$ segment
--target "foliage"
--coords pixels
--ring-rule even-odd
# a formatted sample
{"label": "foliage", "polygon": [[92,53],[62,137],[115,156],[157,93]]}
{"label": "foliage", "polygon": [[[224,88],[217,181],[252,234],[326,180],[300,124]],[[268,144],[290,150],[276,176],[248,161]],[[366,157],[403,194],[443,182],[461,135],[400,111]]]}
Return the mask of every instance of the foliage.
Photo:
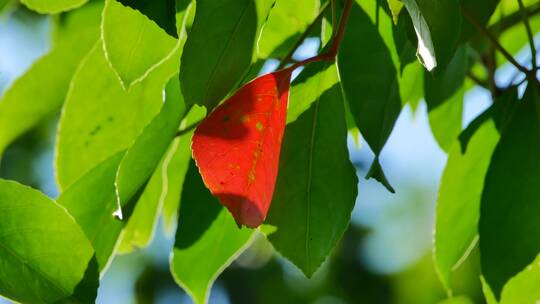
{"label": "foliage", "polygon": [[[439,188],[433,248],[434,263],[439,279],[450,296],[457,287],[454,278],[462,266],[479,257],[486,302],[531,303],[538,300],[540,235],[540,86],[534,34],[540,30],[540,6],[537,1],[511,0],[220,0],[91,0],[22,0],[16,3],[0,0],[0,14],[9,14],[14,6],[53,16],[53,48],[9,86],[0,99],[0,154],[16,140],[56,114],[61,113],[56,134],[55,165],[59,197],[54,199],[14,181],[0,180],[0,295],[22,303],[92,303],[96,298],[99,280],[117,254],[126,254],[148,246],[156,232],[157,221],[162,217],[168,234],[176,233],[169,269],[174,279],[198,304],[207,302],[213,281],[262,234],[278,252],[311,278],[337,246],[347,229],[358,193],[358,180],[348,154],[347,137],[360,133],[375,155],[367,177],[377,180],[390,192],[396,192],[379,159],[404,106],[415,109],[424,98],[433,135],[448,158]],[[490,107],[463,129],[464,95],[473,87],[488,91],[492,98]],[[297,60],[295,53],[307,37],[319,42],[318,56]],[[506,64],[516,70],[516,77],[504,85],[495,75]],[[281,61],[277,70],[255,77],[271,58]],[[530,64],[515,60],[522,48],[530,49]],[[445,303],[470,303],[468,296],[449,298]]]}

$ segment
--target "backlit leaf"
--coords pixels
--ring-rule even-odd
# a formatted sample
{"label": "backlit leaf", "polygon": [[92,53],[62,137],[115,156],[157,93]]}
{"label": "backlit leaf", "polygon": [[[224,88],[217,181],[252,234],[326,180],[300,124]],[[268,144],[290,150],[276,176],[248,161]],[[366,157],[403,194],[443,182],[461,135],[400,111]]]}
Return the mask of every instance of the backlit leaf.
{"label": "backlit leaf", "polygon": [[60,122],[59,132],[57,134],[56,165],[58,182],[61,188],[66,188],[86,172],[99,163],[118,152],[128,148],[145,127],[159,111],[163,103],[163,88],[165,84],[177,71],[180,55],[179,50],[170,58],[151,72],[145,80],[134,85],[126,92],[122,87],[116,75],[107,62],[99,42],[86,58],[75,75],[69,91]]}
{"label": "backlit leaf", "polygon": [[117,207],[114,183],[118,166],[125,152],[121,151],[99,164],[79,179],[63,192],[58,199],[58,203],[67,209],[81,227],[94,248],[99,266],[100,271],[104,271],[107,267],[113,254],[120,233],[126,221],[121,221],[114,217],[113,213]]}
{"label": "backlit leaf", "polygon": [[[98,282],[97,271],[93,271],[93,256],[94,252],[90,243],[81,229],[67,212],[53,201],[38,191],[11,181],[0,180],[0,208],[3,217],[0,223],[0,262],[1,266],[0,285],[0,294],[17,302],[30,303],[51,303],[64,302],[89,303],[95,301]],[[92,286],[80,286],[87,270],[89,275],[94,272],[94,275],[90,277]],[[83,294],[76,293],[78,285],[83,288]]]}
{"label": "backlit leaf", "polygon": [[285,57],[298,38],[315,18],[318,13],[320,4],[318,0],[297,0],[293,1],[287,0],[277,0],[270,13],[261,33],[261,36],[257,44],[257,50],[259,58],[270,58],[268,57],[280,58]]}
{"label": "backlit leaf", "polygon": [[[274,197],[266,223],[275,227],[276,231],[270,234],[268,238],[277,250],[296,265],[309,277],[315,272],[334,248],[348,226],[356,198],[357,190],[357,181],[355,170],[350,161],[347,146],[347,127],[345,123],[344,103],[340,85],[337,83],[322,94],[299,118],[288,126],[285,133],[277,183]],[[336,74],[335,64],[331,66]]]}
{"label": "backlit leaf", "polygon": [[500,304],[522,304],[539,302],[540,296],[540,289],[537,287],[540,286],[540,256],[537,256],[535,260],[514,277],[510,279],[503,289]]}
{"label": "backlit leaf", "polygon": [[182,204],[179,211],[179,222],[174,246],[171,258],[171,272],[175,280],[191,297],[196,304],[203,304],[208,302],[210,290],[214,282],[219,275],[249,244],[254,234],[253,230],[245,228],[239,229],[231,216],[216,200],[205,187],[195,165],[192,161],[186,177],[186,183],[183,189],[182,198]]}
{"label": "backlit leaf", "polygon": [[440,278],[447,289],[451,289],[451,276],[453,271],[466,256],[471,248],[476,242],[478,221],[480,216],[480,206],[481,196],[484,185],[484,180],[490,161],[490,157],[499,139],[499,134],[493,121],[489,119],[483,123],[473,136],[465,153],[460,143],[456,140],[450,149],[447,163],[441,181],[437,205],[434,240],[434,260]]}
{"label": "backlit leaf", "polygon": [[55,37],[57,40],[52,50],[46,55],[40,59],[24,74],[7,89],[0,101],[0,154],[14,140],[45,119],[49,117],[59,110],[63,103],[67,93],[70,81],[80,62],[89,51],[95,43],[99,36],[99,17],[103,6],[98,2],[94,2],[65,15],[62,23],[57,30]]}
{"label": "backlit leaf", "polygon": [[187,105],[197,104],[206,106],[210,109],[216,105],[234,88],[248,70],[253,58],[256,43],[263,25],[275,0],[226,0],[222,1],[208,0],[198,0],[196,7],[195,19],[182,56],[182,66],[180,70],[180,82]]}
{"label": "backlit leaf", "polygon": [[271,202],[277,175],[280,150],[285,126],[291,73],[293,69],[289,68],[277,72],[264,75],[243,86],[231,97],[213,111],[198,127],[195,132],[192,145],[193,155],[205,183],[210,190],[233,215],[239,225],[257,227],[265,220]]}
{"label": "backlit leaf", "polygon": [[540,250],[540,244],[537,237],[540,233],[540,222],[538,216],[540,209],[540,156],[540,124],[538,107],[540,103],[540,89],[537,83],[531,82],[528,87],[522,101],[517,105],[514,113],[507,125],[502,131],[500,140],[492,157],[491,162],[485,181],[484,191],[482,195],[481,210],[479,226],[482,274],[497,298],[500,295],[503,285],[513,276],[522,270],[534,260]]}
{"label": "backlit leaf", "polygon": [[40,13],[47,14],[51,14],[58,13],[73,9],[85,4],[89,0],[22,0],[20,1],[30,9]]}
{"label": "backlit leaf", "polygon": [[104,8],[102,20],[102,40],[107,59],[117,73],[125,87],[129,88],[134,82],[142,80],[145,76],[163,60],[169,55],[172,55],[177,41],[162,30],[153,22],[138,11],[128,7],[126,7],[115,0],[107,0]]}

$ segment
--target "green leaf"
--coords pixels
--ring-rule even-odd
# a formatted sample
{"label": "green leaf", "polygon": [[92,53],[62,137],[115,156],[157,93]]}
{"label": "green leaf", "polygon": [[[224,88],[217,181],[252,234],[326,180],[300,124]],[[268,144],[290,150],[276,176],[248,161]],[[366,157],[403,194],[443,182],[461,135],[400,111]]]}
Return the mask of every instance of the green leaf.
{"label": "green leaf", "polygon": [[458,136],[462,129],[463,102],[464,94],[464,90],[463,86],[468,68],[467,51],[465,47],[461,47],[456,52],[454,57],[445,69],[436,74],[425,73],[424,77],[425,99],[427,104],[429,115],[429,119],[432,132],[439,145],[444,151],[448,152],[454,141]]}
{"label": "green leaf", "polygon": [[102,19],[102,39],[107,59],[119,76],[124,87],[129,88],[134,82],[141,81],[153,69],[168,56],[173,54],[177,41],[167,34],[154,23],[138,11],[128,7],[126,7],[115,0],[107,0],[104,9]]}
{"label": "green leaf", "polygon": [[211,286],[217,277],[249,244],[254,234],[254,230],[245,228],[241,229],[237,227],[234,220],[224,207],[219,204],[206,188],[193,161],[192,160],[187,174],[186,181],[182,195],[182,203],[179,213],[178,229],[171,259],[171,271],[176,282],[190,295],[194,302],[198,304],[207,303]]}
{"label": "green leaf", "polygon": [[519,273],[508,281],[502,292],[500,304],[517,304],[536,303],[540,298],[540,289],[537,287],[540,286],[540,254],[534,261]]}
{"label": "green leaf", "polygon": [[118,152],[128,148],[145,127],[159,111],[162,105],[164,84],[177,72],[181,50],[177,49],[174,55],[151,72],[145,80],[134,85],[126,92],[122,87],[118,79],[106,60],[101,45],[98,43],[82,63],[73,80],[64,106],[57,137],[56,158],[57,178],[60,188],[66,188],[86,172],[99,163]]}
{"label": "green leaf", "polygon": [[257,44],[257,50],[259,58],[267,59],[271,57],[276,58],[280,58],[285,57],[293,45],[315,18],[319,11],[320,2],[317,0],[298,0],[294,1],[286,0],[277,0],[269,15],[268,19],[264,25],[260,38]]}
{"label": "green leaf", "polygon": [[415,112],[421,100],[424,95],[424,70],[422,66],[419,62],[415,62],[406,66],[401,74],[400,79],[400,94],[403,106],[408,103]]}
{"label": "green leaf", "polygon": [[[3,218],[0,222],[0,259],[2,267],[0,279],[0,294],[15,301],[29,303],[79,302],[86,303],[94,302],[96,297],[98,281],[97,272],[92,272],[94,252],[90,243],[80,228],[67,212],[53,201],[38,191],[12,181],[0,180],[0,208]],[[87,270],[94,275],[90,277],[92,286],[84,286],[83,290],[79,289]]]}
{"label": "green leaf", "polygon": [[128,6],[139,11],[153,21],[166,32],[170,35],[174,37],[178,38],[175,15],[176,13],[175,4],[175,0],[155,0],[151,1],[143,0],[117,0],[121,3],[126,6]]}
{"label": "green leaf", "polygon": [[[174,154],[170,162],[167,172],[169,182],[168,191],[164,197],[163,208],[163,222],[165,230],[168,234],[173,234],[176,225],[178,221],[178,209],[180,205],[180,198],[184,183],[186,173],[188,169],[191,156],[191,140],[194,129],[190,132],[188,132],[173,141],[171,148],[171,153],[174,149]],[[190,111],[182,122],[181,129],[187,128],[191,127],[195,123],[203,119],[206,115],[205,107],[193,106]]]}
{"label": "green leaf", "polygon": [[464,296],[457,296],[459,297],[454,297],[438,302],[438,304],[473,304],[476,303],[469,298],[470,297]]}
{"label": "green leaf", "polygon": [[118,169],[115,183],[118,203],[118,213],[121,220],[122,218],[122,206],[132,198],[149,180],[169,146],[179,128],[180,122],[184,114],[185,110],[184,100],[180,93],[180,88],[177,76],[173,77],[170,81],[167,86],[172,88],[166,91],[170,91],[175,90],[179,93],[167,98],[160,112],[141,133],[127,151]]}
{"label": "green leaf", "polygon": [[99,16],[102,6],[99,2],[94,2],[64,16],[62,25],[58,29],[56,35],[57,40],[52,50],[46,55],[40,59],[24,74],[9,87],[0,101],[0,155],[11,142],[35,126],[46,118],[51,116],[58,111],[64,101],[72,77],[79,63],[95,43],[99,36]]}
{"label": "green leaf", "polygon": [[124,203],[129,201],[141,188],[145,188],[131,215],[122,236],[122,242],[118,251],[123,254],[145,247],[149,244],[153,236],[158,216],[162,208],[165,197],[168,193],[168,187],[178,188],[178,185],[170,185],[168,178],[167,170],[176,151],[177,146],[172,151],[172,142],[179,127],[181,119],[185,112],[185,108],[177,77],[173,77],[166,86],[166,101],[161,111],[143,131],[126,153],[118,169],[116,179],[117,199],[119,203],[117,214],[122,215],[121,210]]}
{"label": "green leaf", "polygon": [[318,100],[323,93],[338,83],[338,76],[336,72],[336,66],[330,62],[324,61],[313,63],[307,66],[292,83],[290,90],[289,104],[287,111],[287,123],[293,122],[304,112],[310,108],[312,104]]}
{"label": "green leaf", "polygon": [[[501,0],[459,0],[461,7],[476,20],[479,24],[483,26],[487,25],[496,8],[500,1]],[[462,25],[461,36],[460,41],[465,42],[473,36],[481,34],[478,30],[466,17],[462,19],[463,24]]]}
{"label": "green leaf", "polygon": [[117,207],[116,200],[114,183],[118,166],[125,152],[121,151],[96,166],[64,191],[57,200],[59,204],[65,207],[81,227],[95,250],[99,268],[103,273],[108,265],[113,254],[116,243],[124,224],[113,216],[113,213]]}
{"label": "green leaf", "polygon": [[538,84],[534,82],[529,84],[522,101],[516,106],[514,114],[502,131],[500,140],[492,157],[491,162],[485,181],[484,191],[482,195],[481,212],[479,227],[482,274],[497,298],[505,282],[532,262],[540,250],[540,246],[536,236],[540,234],[540,222],[537,217],[540,212],[540,155],[540,129],[539,112],[540,94]]}
{"label": "green leaf", "polygon": [[54,14],[74,9],[81,6],[89,0],[19,0],[30,9],[43,14]]}
{"label": "green leaf", "polygon": [[431,71],[436,67],[443,68],[449,63],[453,56],[460,38],[462,18],[458,0],[403,0],[405,6],[411,17],[418,39],[418,55],[427,70]]}
{"label": "green leaf", "polygon": [[266,19],[275,0],[225,0],[221,1],[207,0],[199,0],[197,3],[194,23],[186,43],[182,59],[183,63],[180,70],[180,82],[187,105],[197,104],[206,106],[210,109],[219,103],[237,84],[248,70],[253,60],[254,49],[263,24]]}
{"label": "green leaf", "polygon": [[294,122],[287,127],[284,137],[280,159],[279,174],[271,207],[266,223],[275,227],[276,231],[267,237],[278,251],[297,266],[309,277],[317,270],[340,239],[348,226],[357,195],[357,180],[354,168],[349,159],[343,98],[340,85],[336,83],[333,87],[325,91],[313,104],[309,110],[305,112]]}
{"label": "green leaf", "polygon": [[[376,156],[371,173],[368,177],[372,177],[383,183],[389,190],[393,191],[385,177],[378,161],[378,157],[392,130],[401,110],[401,104],[397,71],[392,54],[385,39],[392,38],[391,28],[382,26],[381,24],[391,24],[390,17],[380,8],[370,12],[370,15],[356,3],[352,8],[350,18],[339,54],[339,69],[344,91],[357,125]],[[379,32],[379,28],[391,30],[381,33]],[[358,43],[358,41],[365,41],[365,43]]]}
{"label": "green leaf", "polygon": [[451,289],[451,277],[453,272],[468,255],[471,249],[477,243],[477,228],[480,215],[480,204],[483,187],[491,156],[499,139],[499,135],[492,119],[485,120],[472,137],[465,154],[460,143],[456,140],[449,151],[448,160],[442,177],[437,204],[434,239],[434,261],[440,278],[447,290]]}

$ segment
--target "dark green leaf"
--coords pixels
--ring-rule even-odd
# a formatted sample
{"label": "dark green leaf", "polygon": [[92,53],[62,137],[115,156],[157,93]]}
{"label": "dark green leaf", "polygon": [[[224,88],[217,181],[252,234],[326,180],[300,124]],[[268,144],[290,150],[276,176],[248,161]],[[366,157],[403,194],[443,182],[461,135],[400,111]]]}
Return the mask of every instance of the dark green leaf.
{"label": "dark green leaf", "polygon": [[15,139],[26,132],[46,118],[58,111],[64,101],[72,77],[81,60],[89,51],[95,43],[99,36],[99,16],[101,12],[102,6],[99,2],[94,2],[66,15],[56,33],[57,40],[51,52],[40,59],[22,76],[9,87],[0,101],[0,154]]}
{"label": "dark green leaf", "polygon": [[[381,9],[368,13],[356,3],[352,8],[349,22],[338,58],[340,74],[344,91],[357,125],[360,131],[374,152],[378,156],[387,140],[399,115],[401,108],[397,70],[390,50],[383,37],[391,36],[391,32],[380,33],[378,25],[383,22],[391,23],[390,17]],[[371,174],[367,177],[373,177],[387,186],[389,185],[378,163],[378,157],[376,157]],[[360,44],[359,41],[366,41]],[[387,187],[392,191],[391,187]]]}
{"label": "dark green leaf", "polygon": [[171,260],[171,271],[176,281],[191,297],[195,303],[200,304],[207,303],[211,286],[217,277],[248,245],[254,234],[253,230],[245,228],[241,229],[237,227],[234,220],[224,207],[219,204],[206,188],[193,161],[192,161],[186,177],[186,182],[182,195],[182,203],[179,213],[179,223]]}
{"label": "dark green leaf", "polygon": [[506,127],[502,131],[500,141],[496,148],[486,177],[484,190],[482,197],[481,213],[479,226],[482,272],[487,282],[498,297],[505,282],[532,262],[540,250],[540,244],[536,236],[540,234],[540,222],[537,217],[540,212],[540,160],[540,126],[538,106],[540,102],[540,95],[537,83],[530,83],[521,103],[516,106],[516,110]]}
{"label": "dark green leaf", "polygon": [[[340,85],[337,83],[322,94],[312,105],[309,110],[305,112],[294,122],[287,127],[284,137],[280,159],[279,174],[267,224],[274,226],[276,230],[267,237],[279,252],[294,263],[309,277],[314,273],[334,248],[348,226],[356,198],[357,190],[357,180],[354,168],[349,160],[343,98]],[[335,65],[332,66],[335,74]]]}
{"label": "dark green leaf", "polygon": [[67,212],[53,201],[38,191],[11,181],[0,180],[0,208],[3,217],[0,223],[0,259],[1,263],[0,294],[15,301],[26,303],[44,303],[69,302],[89,303],[94,302],[97,292],[98,276],[89,276],[92,282],[82,290],[76,288],[83,280],[88,267],[88,275],[92,274],[92,264],[94,252],[90,243],[81,229]]}
{"label": "dark green leaf", "polygon": [[220,102],[237,84],[248,70],[253,60],[254,49],[262,27],[275,0],[225,0],[221,1],[209,0],[199,0],[197,3],[194,23],[186,43],[182,59],[183,63],[180,70],[180,82],[187,105],[198,104],[212,108]]}
{"label": "dark green leaf", "polygon": [[153,21],[166,32],[170,35],[174,37],[178,38],[175,15],[176,15],[175,0],[117,0],[121,3],[126,6],[128,6],[139,11]]}
{"label": "dark green leaf", "polygon": [[[459,0],[461,7],[476,20],[477,20],[479,24],[484,26],[487,25],[491,17],[500,1],[501,0]],[[465,42],[474,35],[479,34],[478,30],[467,18],[463,18],[462,30],[461,35],[460,41]]]}

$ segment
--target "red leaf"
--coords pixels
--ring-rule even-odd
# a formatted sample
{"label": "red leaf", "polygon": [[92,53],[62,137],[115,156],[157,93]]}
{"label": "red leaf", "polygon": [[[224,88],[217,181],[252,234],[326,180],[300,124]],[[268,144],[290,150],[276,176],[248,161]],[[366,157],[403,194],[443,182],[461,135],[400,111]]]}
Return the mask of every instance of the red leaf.
{"label": "red leaf", "polygon": [[194,134],[192,144],[193,155],[206,187],[229,209],[238,224],[253,227],[259,226],[265,220],[272,198],[277,175],[281,144],[285,127],[290,80],[292,69],[288,69],[264,75],[247,84],[217,108],[199,125]]}

